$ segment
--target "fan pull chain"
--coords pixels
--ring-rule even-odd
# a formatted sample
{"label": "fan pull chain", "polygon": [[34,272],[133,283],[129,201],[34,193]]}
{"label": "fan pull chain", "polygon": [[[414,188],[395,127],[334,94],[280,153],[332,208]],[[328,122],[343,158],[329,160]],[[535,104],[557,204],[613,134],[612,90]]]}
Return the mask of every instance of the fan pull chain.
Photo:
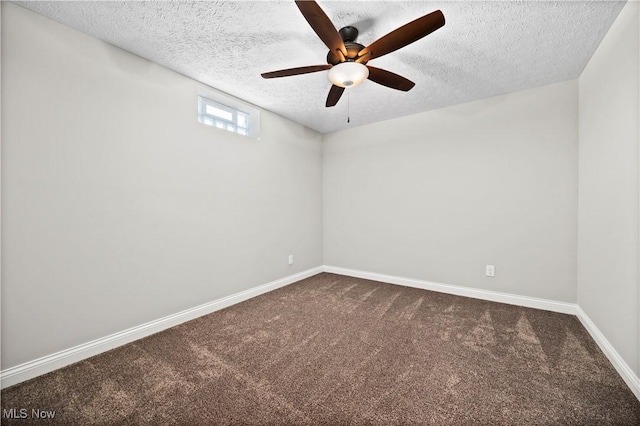
{"label": "fan pull chain", "polygon": [[347,123],[350,123],[350,92],[351,91],[347,90],[347,98],[348,110]]}

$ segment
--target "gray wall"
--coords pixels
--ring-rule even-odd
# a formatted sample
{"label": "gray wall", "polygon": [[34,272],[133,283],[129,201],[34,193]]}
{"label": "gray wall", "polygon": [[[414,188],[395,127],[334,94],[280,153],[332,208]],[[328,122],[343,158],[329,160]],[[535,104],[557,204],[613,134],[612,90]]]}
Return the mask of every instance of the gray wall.
{"label": "gray wall", "polygon": [[[198,83],[161,67],[16,6],[2,2],[2,365],[3,369],[184,310],[322,264],[321,135],[263,110],[261,141],[203,126],[196,121]],[[295,265],[288,266],[287,255],[295,254]]]}
{"label": "gray wall", "polygon": [[[327,265],[569,302],[576,302],[577,132],[577,84],[574,80],[325,135],[323,147],[324,217],[324,260]],[[496,278],[485,278],[485,264],[496,265]]]}
{"label": "gray wall", "polygon": [[579,147],[579,220],[578,247],[578,303],[636,374],[640,373],[639,348],[640,323],[638,270],[639,266],[638,232],[639,220],[639,102],[639,8],[637,2],[628,2],[593,56],[579,79],[579,108],[580,112]]}

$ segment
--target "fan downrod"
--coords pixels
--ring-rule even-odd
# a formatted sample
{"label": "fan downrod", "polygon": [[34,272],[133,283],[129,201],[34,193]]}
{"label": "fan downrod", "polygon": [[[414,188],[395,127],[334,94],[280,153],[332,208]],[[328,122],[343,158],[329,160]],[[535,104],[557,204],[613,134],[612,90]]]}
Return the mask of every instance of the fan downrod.
{"label": "fan downrod", "polygon": [[358,29],[352,26],[345,26],[339,30],[339,34],[345,43],[349,42],[353,42],[357,39],[358,33]]}

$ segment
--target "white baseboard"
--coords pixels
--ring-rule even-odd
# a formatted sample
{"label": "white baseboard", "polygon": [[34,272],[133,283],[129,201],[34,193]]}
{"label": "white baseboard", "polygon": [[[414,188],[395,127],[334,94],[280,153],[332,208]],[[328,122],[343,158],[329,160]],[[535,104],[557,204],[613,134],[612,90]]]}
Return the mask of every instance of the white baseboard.
{"label": "white baseboard", "polygon": [[593,338],[600,348],[635,395],[640,401],[640,379],[618,353],[602,333],[583,310],[578,305],[577,310],[577,317]]}
{"label": "white baseboard", "polygon": [[4,370],[0,372],[0,387],[5,388],[101,353],[196,318],[216,311],[301,280],[317,274],[323,272],[323,267],[319,266],[226,297],[189,309],[101,338]]}
{"label": "white baseboard", "polygon": [[325,272],[412,287],[440,292],[521,306],[568,314],[576,315],[631,390],[640,401],[640,379],[622,358],[581,308],[576,304],[569,303],[516,295],[432,282],[374,273],[324,265]]}
{"label": "white baseboard", "polygon": [[427,281],[368,272],[324,265],[324,271],[326,272],[383,282],[417,288],[439,292],[508,304],[562,313],[575,315],[577,306],[576,304],[531,297],[491,291]]}

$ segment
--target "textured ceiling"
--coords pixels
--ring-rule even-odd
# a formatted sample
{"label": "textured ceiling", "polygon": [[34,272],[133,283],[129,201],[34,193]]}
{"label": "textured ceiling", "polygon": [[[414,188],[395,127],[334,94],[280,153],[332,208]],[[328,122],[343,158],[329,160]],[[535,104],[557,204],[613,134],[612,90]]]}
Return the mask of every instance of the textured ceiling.
{"label": "textured ceiling", "polygon": [[[213,87],[324,133],[575,78],[579,75],[623,6],[625,2],[599,1],[496,1],[456,1],[442,2],[420,1],[320,1],[319,4],[337,27],[352,25],[360,30],[358,41],[364,46],[400,26],[436,9],[443,10],[447,24],[434,33],[402,49],[371,61],[371,65],[397,73],[415,82],[416,86],[409,92],[396,91],[369,81],[346,91],[338,105],[330,109],[324,106],[330,85],[325,72],[268,80],[262,79],[259,73],[285,68],[326,63],[327,48],[317,37],[292,1],[124,2],[17,2],[22,6],[127,50]],[[351,123],[346,122],[349,102]]]}

